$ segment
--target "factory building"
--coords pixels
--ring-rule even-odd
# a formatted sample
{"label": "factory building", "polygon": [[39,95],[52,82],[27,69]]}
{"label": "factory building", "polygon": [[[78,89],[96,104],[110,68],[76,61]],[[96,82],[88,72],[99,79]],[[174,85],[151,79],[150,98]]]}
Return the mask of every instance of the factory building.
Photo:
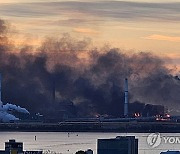
{"label": "factory building", "polygon": [[0,150],[0,154],[42,154],[42,151],[23,151],[23,143],[21,142],[17,142],[13,139],[9,140],[9,142],[5,142],[5,150]]}
{"label": "factory building", "polygon": [[46,114],[45,118],[45,122],[56,122],[63,121],[69,118],[73,118],[77,117],[77,110],[74,104],[72,103],[74,102],[68,101],[60,101],[62,102],[57,102],[53,105],[52,106],[51,108],[47,108],[45,112]]}
{"label": "factory building", "polygon": [[129,94],[128,89],[128,80],[126,77],[124,84],[124,117],[147,117],[160,116],[164,116],[165,114],[165,110],[164,106],[160,105],[156,105],[141,103],[137,101],[133,103],[129,103],[128,92]]}
{"label": "factory building", "polygon": [[137,139],[133,136],[117,136],[116,138],[112,139],[98,139],[97,150],[97,154],[138,154],[138,139]]}

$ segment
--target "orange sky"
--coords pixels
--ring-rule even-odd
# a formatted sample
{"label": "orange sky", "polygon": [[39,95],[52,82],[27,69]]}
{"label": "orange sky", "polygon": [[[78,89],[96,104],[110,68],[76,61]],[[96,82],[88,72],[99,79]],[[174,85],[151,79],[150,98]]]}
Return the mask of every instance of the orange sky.
{"label": "orange sky", "polygon": [[158,2],[154,0],[144,1],[146,0],[130,0],[122,1],[118,0],[110,1],[101,0],[97,1],[93,0],[86,0],[82,1],[76,0],[72,1],[66,0],[67,1],[59,0],[8,0],[0,2],[0,18],[7,20],[14,26],[19,37],[17,38],[16,42],[22,43],[27,42],[37,45],[44,36],[52,35],[50,36],[57,36],[63,33],[69,33],[76,37],[89,37],[93,39],[94,44],[99,44],[108,43],[114,46],[129,50],[132,49],[137,52],[144,51],[152,52],[161,56],[169,56],[172,58],[172,62],[178,66],[180,66],[180,13],[180,0],[163,0]]}

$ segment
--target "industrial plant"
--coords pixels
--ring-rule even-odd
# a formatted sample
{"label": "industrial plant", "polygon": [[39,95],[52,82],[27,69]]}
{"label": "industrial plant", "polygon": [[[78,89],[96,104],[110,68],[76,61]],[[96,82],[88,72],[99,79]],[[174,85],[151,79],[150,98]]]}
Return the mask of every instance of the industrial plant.
{"label": "industrial plant", "polygon": [[[96,117],[87,117],[83,118],[77,116],[77,109],[74,105],[73,102],[65,100],[60,102],[56,102],[56,95],[55,86],[54,84],[52,95],[53,103],[51,108],[47,108],[46,114],[44,117],[42,114],[38,113],[37,112],[35,116],[30,115],[29,111],[24,108],[11,104],[8,103],[4,105],[1,98],[1,86],[2,78],[0,75],[0,101],[1,105],[0,112],[0,118],[1,122],[10,122],[25,121],[23,122],[30,121],[38,121],[51,123],[55,122],[67,121],[65,122],[86,121],[97,121],[106,122],[111,121],[115,122],[115,121],[119,122],[136,120],[139,121],[153,121],[158,118],[164,117],[165,113],[164,112],[164,108],[163,106],[147,105],[143,105],[139,103],[129,104],[128,93],[128,79],[126,78],[124,82],[124,113],[121,117],[117,117],[107,116],[100,115]],[[134,110],[133,105],[140,106],[140,110],[138,111],[132,111]]]}
{"label": "industrial plant", "polygon": [[[32,120],[32,122],[38,121],[51,123],[56,122],[54,123],[63,121],[68,122],[73,122],[77,121],[81,122],[86,121],[95,121],[108,122],[112,121],[113,122],[118,121],[116,122],[135,121],[133,120],[140,121],[154,121],[158,119],[160,120],[165,117],[164,108],[163,106],[157,105],[158,106],[152,105],[143,105],[139,103],[129,104],[128,93],[128,80],[127,77],[124,81],[124,113],[121,117],[117,117],[107,116],[100,115],[96,117],[87,117],[83,118],[77,116],[77,110],[73,103],[73,102],[65,100],[60,102],[56,102],[56,98],[55,89],[54,87],[52,95],[53,101],[52,108],[47,108],[46,114],[45,117],[39,113],[36,113],[36,117],[32,117],[32,114],[30,115],[29,111],[24,108],[11,104],[8,103],[4,105],[2,101],[1,101],[0,118],[1,122],[11,122],[24,121],[24,122]],[[140,106],[140,111],[132,111],[134,110],[133,105]],[[0,75],[0,101],[1,99],[1,84],[2,80]],[[19,119],[17,116],[21,117],[21,119]]]}
{"label": "industrial plant", "polygon": [[[168,114],[165,114],[164,106],[154,105],[144,105],[137,103],[129,103],[128,95],[128,80],[129,79],[125,78],[124,83],[124,110],[122,116],[116,117],[111,116],[107,115],[105,116],[103,115],[87,117],[78,117],[77,114],[78,111],[73,102],[69,101],[62,101],[58,103],[56,101],[56,96],[53,92],[54,98],[54,103],[51,108],[47,108],[46,115],[42,115],[41,113],[35,113],[34,115],[24,108],[8,103],[4,105],[1,101],[0,118],[1,122],[0,127],[2,131],[63,131],[67,132],[71,131],[104,132],[157,132],[155,131],[162,132],[179,132],[180,128],[179,117],[172,117]],[[133,105],[140,106],[139,109],[141,110],[134,110]],[[55,92],[55,90],[52,91]]]}
{"label": "industrial plant", "polygon": [[180,80],[178,72],[174,73],[167,66],[164,58],[154,55],[156,54],[145,52],[134,52],[130,53],[119,48],[107,47],[91,47],[91,41],[88,39],[73,38],[70,34],[66,34],[52,38],[47,38],[34,49],[30,46],[17,47],[9,33],[12,29],[5,20],[0,19],[0,57],[0,71],[3,76],[2,81],[3,88],[0,87],[0,126],[1,130],[26,130],[43,131],[47,130],[56,131],[87,131],[136,132],[144,131],[148,132],[158,130],[167,132],[169,131],[176,132],[180,131],[179,123],[180,119],[177,115],[180,115],[179,105],[180,95]]}

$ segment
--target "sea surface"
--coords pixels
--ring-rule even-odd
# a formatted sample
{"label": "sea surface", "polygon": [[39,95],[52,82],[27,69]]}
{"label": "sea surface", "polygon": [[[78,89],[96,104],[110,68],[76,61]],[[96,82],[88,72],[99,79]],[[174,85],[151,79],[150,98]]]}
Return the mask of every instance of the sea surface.
{"label": "sea surface", "polygon": [[[160,134],[161,136],[161,142],[159,143],[155,141],[159,146],[155,147],[153,147],[147,143],[147,136],[151,134],[145,133],[112,133],[89,133],[75,132],[77,133],[72,132],[66,133],[68,132],[0,132],[0,149],[4,149],[4,142],[8,141],[10,139],[14,139],[18,142],[23,142],[24,144],[24,150],[43,150],[45,154],[46,153],[52,154],[56,153],[63,154],[74,154],[79,150],[83,150],[92,149],[94,152],[96,154],[97,148],[97,139],[103,139],[114,138],[117,136],[132,136],[130,135],[136,136],[139,140],[139,154],[160,154],[160,152],[170,150],[176,150],[176,151],[180,150],[180,133],[176,134],[170,133],[172,134],[168,134],[166,133]],[[36,135],[36,139],[35,141],[35,137]]]}

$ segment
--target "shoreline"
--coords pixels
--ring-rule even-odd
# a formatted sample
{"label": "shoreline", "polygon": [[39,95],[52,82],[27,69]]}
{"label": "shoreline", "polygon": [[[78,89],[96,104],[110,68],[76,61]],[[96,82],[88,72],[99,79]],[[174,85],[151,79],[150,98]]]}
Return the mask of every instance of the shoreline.
{"label": "shoreline", "polygon": [[164,133],[180,133],[180,123],[166,122],[61,122],[59,123],[0,123],[0,131],[3,132],[13,132],[11,131],[20,132],[107,132],[112,133],[110,132],[117,133],[151,133],[155,132]]}

